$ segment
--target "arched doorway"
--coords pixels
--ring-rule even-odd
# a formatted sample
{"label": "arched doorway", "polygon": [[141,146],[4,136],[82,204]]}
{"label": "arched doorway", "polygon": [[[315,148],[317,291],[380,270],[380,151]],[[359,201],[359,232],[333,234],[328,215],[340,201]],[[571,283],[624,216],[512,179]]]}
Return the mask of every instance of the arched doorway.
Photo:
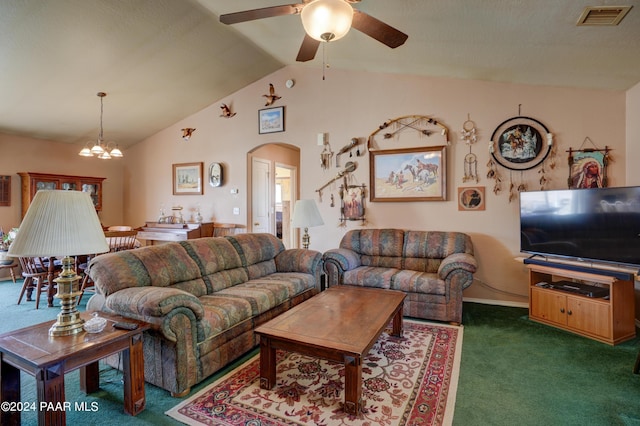
{"label": "arched doorway", "polygon": [[298,147],[283,143],[269,143],[257,147],[249,152],[247,156],[248,182],[247,204],[249,232],[267,232],[275,235],[282,239],[286,248],[298,247],[298,233],[290,227],[290,217],[295,202],[299,197],[299,181],[300,151]]}

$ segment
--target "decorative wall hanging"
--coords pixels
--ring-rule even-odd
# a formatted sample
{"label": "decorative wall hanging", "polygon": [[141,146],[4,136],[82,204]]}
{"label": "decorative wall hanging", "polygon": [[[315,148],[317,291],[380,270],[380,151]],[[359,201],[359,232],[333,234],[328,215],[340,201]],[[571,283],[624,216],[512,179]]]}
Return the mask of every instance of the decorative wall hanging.
{"label": "decorative wall hanging", "polygon": [[321,157],[321,166],[323,170],[328,170],[331,166],[331,160],[333,156],[333,151],[332,151],[328,141],[325,141],[323,146],[324,146],[323,150],[320,155]]}
{"label": "decorative wall hanging", "polygon": [[441,201],[446,200],[446,146],[409,148],[379,151],[379,150],[370,151],[370,173],[371,201]]}
{"label": "decorative wall hanging", "polygon": [[342,154],[349,152],[349,157],[352,159],[353,155],[352,151],[355,147],[356,151],[356,156],[359,157],[365,153],[361,153],[359,146],[360,144],[360,139],[353,137],[348,144],[342,147],[339,151],[336,156],[336,167],[340,167],[339,163],[339,159]]}
{"label": "decorative wall hanging", "polygon": [[236,114],[235,112],[231,112],[230,108],[225,104],[223,104],[219,107],[221,108],[221,113],[220,117],[226,118],[230,118],[235,116]]}
{"label": "decorative wall hanging", "polygon": [[180,130],[184,133],[182,133],[182,139],[185,141],[189,141],[193,133],[196,129],[194,128],[184,128]]}
{"label": "decorative wall hanging", "polygon": [[266,101],[265,106],[269,106],[273,104],[273,103],[278,100],[282,97],[275,94],[275,90],[273,84],[269,83],[269,93],[261,96],[266,97]]}
{"label": "decorative wall hanging", "polygon": [[458,187],[458,211],[481,211],[485,210],[485,186],[476,186],[474,187]]}
{"label": "decorative wall hanging", "polygon": [[364,226],[365,222],[365,208],[364,203],[366,195],[365,192],[366,187],[363,185],[340,185],[341,211],[340,222],[349,221],[355,221],[360,220]]}
{"label": "decorative wall hanging", "polygon": [[[510,170],[509,203],[516,198],[516,193],[527,190],[524,172],[540,166],[538,173],[541,175],[538,181],[542,191],[548,181],[544,164],[545,160],[552,170],[555,166],[555,148],[553,142],[553,136],[544,124],[533,118],[519,115],[506,120],[499,125],[492,134],[489,149],[492,157],[487,164],[488,170],[487,177],[496,181],[492,192],[499,195],[502,179],[497,169],[498,165]],[[513,174],[514,171],[519,171],[519,182],[516,186]]]}
{"label": "decorative wall hanging", "polygon": [[345,182],[344,185],[347,186],[347,179],[349,174],[356,170],[357,164],[351,161],[346,163],[345,168],[341,171],[333,178],[326,183],[316,191],[319,195],[320,201],[322,201],[322,191],[327,187],[340,178],[344,178]]}
{"label": "decorative wall hanging", "polygon": [[464,156],[464,171],[463,182],[474,180],[477,184],[479,181],[479,176],[477,170],[477,157],[472,151],[472,145],[477,142],[477,135],[475,123],[471,121],[468,114],[468,119],[463,123],[463,127],[461,131],[461,138],[469,148],[469,153]]}
{"label": "decorative wall hanging", "polygon": [[259,134],[273,133],[277,132],[281,132],[285,131],[284,110],[284,106],[280,106],[282,107],[278,107],[263,109],[259,110]]}
{"label": "decorative wall hanging", "polygon": [[367,147],[369,151],[379,149],[376,142],[376,138],[388,139],[399,138],[402,132],[406,130],[412,130],[418,132],[419,135],[430,136],[435,133],[440,133],[444,138],[444,140],[448,146],[450,142],[448,138],[449,132],[448,128],[444,125],[436,120],[428,116],[416,115],[408,115],[385,121],[382,125],[368,136]]}
{"label": "decorative wall hanging", "polygon": [[11,175],[4,175],[0,177],[0,206],[11,206]]}
{"label": "decorative wall hanging", "polygon": [[607,170],[607,166],[611,158],[609,152],[611,151],[606,145],[604,149],[599,149],[594,145],[595,148],[582,148],[587,141],[593,143],[587,136],[579,149],[574,151],[571,147],[567,152],[569,153],[568,159],[569,169],[568,188],[599,188],[608,186]]}
{"label": "decorative wall hanging", "polygon": [[212,163],[209,167],[209,182],[210,186],[214,187],[218,187],[222,185],[223,180],[223,176],[222,165],[219,163]]}
{"label": "decorative wall hanging", "polygon": [[203,162],[196,162],[194,163],[189,163],[173,164],[173,195],[203,195]]}

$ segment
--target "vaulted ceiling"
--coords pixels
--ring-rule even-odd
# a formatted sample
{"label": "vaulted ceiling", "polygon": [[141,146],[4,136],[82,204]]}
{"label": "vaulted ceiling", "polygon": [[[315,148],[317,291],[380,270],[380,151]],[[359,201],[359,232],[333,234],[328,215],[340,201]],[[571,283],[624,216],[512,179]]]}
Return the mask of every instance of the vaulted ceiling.
{"label": "vaulted ceiling", "polygon": [[[97,136],[100,108],[99,91],[108,92],[104,102],[105,138],[127,146],[137,142],[286,65],[294,64],[304,33],[299,16],[283,16],[227,26],[219,22],[219,14],[288,3],[284,0],[1,0],[0,5],[0,132],[80,144]],[[353,29],[344,39],[328,44],[326,53],[332,68],[529,84],[615,90],[626,90],[640,82],[640,7],[635,0],[534,0],[364,0],[353,6],[409,34],[408,42],[394,50]],[[618,26],[576,26],[576,22],[587,5],[635,5]],[[322,47],[314,60],[302,66],[322,67]]]}

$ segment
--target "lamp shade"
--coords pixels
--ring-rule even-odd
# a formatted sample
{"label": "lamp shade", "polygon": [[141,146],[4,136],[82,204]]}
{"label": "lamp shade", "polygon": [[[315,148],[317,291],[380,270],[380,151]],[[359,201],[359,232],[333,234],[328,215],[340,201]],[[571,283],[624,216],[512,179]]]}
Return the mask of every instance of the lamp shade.
{"label": "lamp shade", "polygon": [[19,228],[16,238],[9,248],[8,256],[20,257],[74,256],[79,255],[103,253],[109,250],[107,242],[94,206],[89,194],[78,191],[50,190],[40,190],[36,194]]}
{"label": "lamp shade", "polygon": [[353,9],[350,4],[343,0],[315,0],[303,7],[301,14],[301,19],[306,33],[311,37],[317,40],[326,42],[337,40],[345,36],[350,29],[353,17]]}
{"label": "lamp shade", "polygon": [[306,199],[296,201],[293,214],[292,223],[294,228],[305,228],[323,225],[324,223],[316,204],[314,200]]}

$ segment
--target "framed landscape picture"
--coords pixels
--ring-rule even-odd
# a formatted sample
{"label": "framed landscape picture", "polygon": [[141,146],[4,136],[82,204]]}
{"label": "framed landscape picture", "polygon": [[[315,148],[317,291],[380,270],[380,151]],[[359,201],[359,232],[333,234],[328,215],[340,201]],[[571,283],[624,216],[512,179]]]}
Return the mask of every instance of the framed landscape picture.
{"label": "framed landscape picture", "polygon": [[273,133],[278,132],[285,132],[284,117],[284,106],[280,106],[282,107],[278,107],[263,109],[259,110],[259,134]]}
{"label": "framed landscape picture", "polygon": [[446,200],[446,146],[435,146],[433,147],[425,147],[370,151],[370,185],[371,189],[370,200],[379,202],[432,201],[441,201]]}
{"label": "framed landscape picture", "polygon": [[194,163],[187,163],[173,164],[173,195],[203,195],[203,162],[196,162]]}

